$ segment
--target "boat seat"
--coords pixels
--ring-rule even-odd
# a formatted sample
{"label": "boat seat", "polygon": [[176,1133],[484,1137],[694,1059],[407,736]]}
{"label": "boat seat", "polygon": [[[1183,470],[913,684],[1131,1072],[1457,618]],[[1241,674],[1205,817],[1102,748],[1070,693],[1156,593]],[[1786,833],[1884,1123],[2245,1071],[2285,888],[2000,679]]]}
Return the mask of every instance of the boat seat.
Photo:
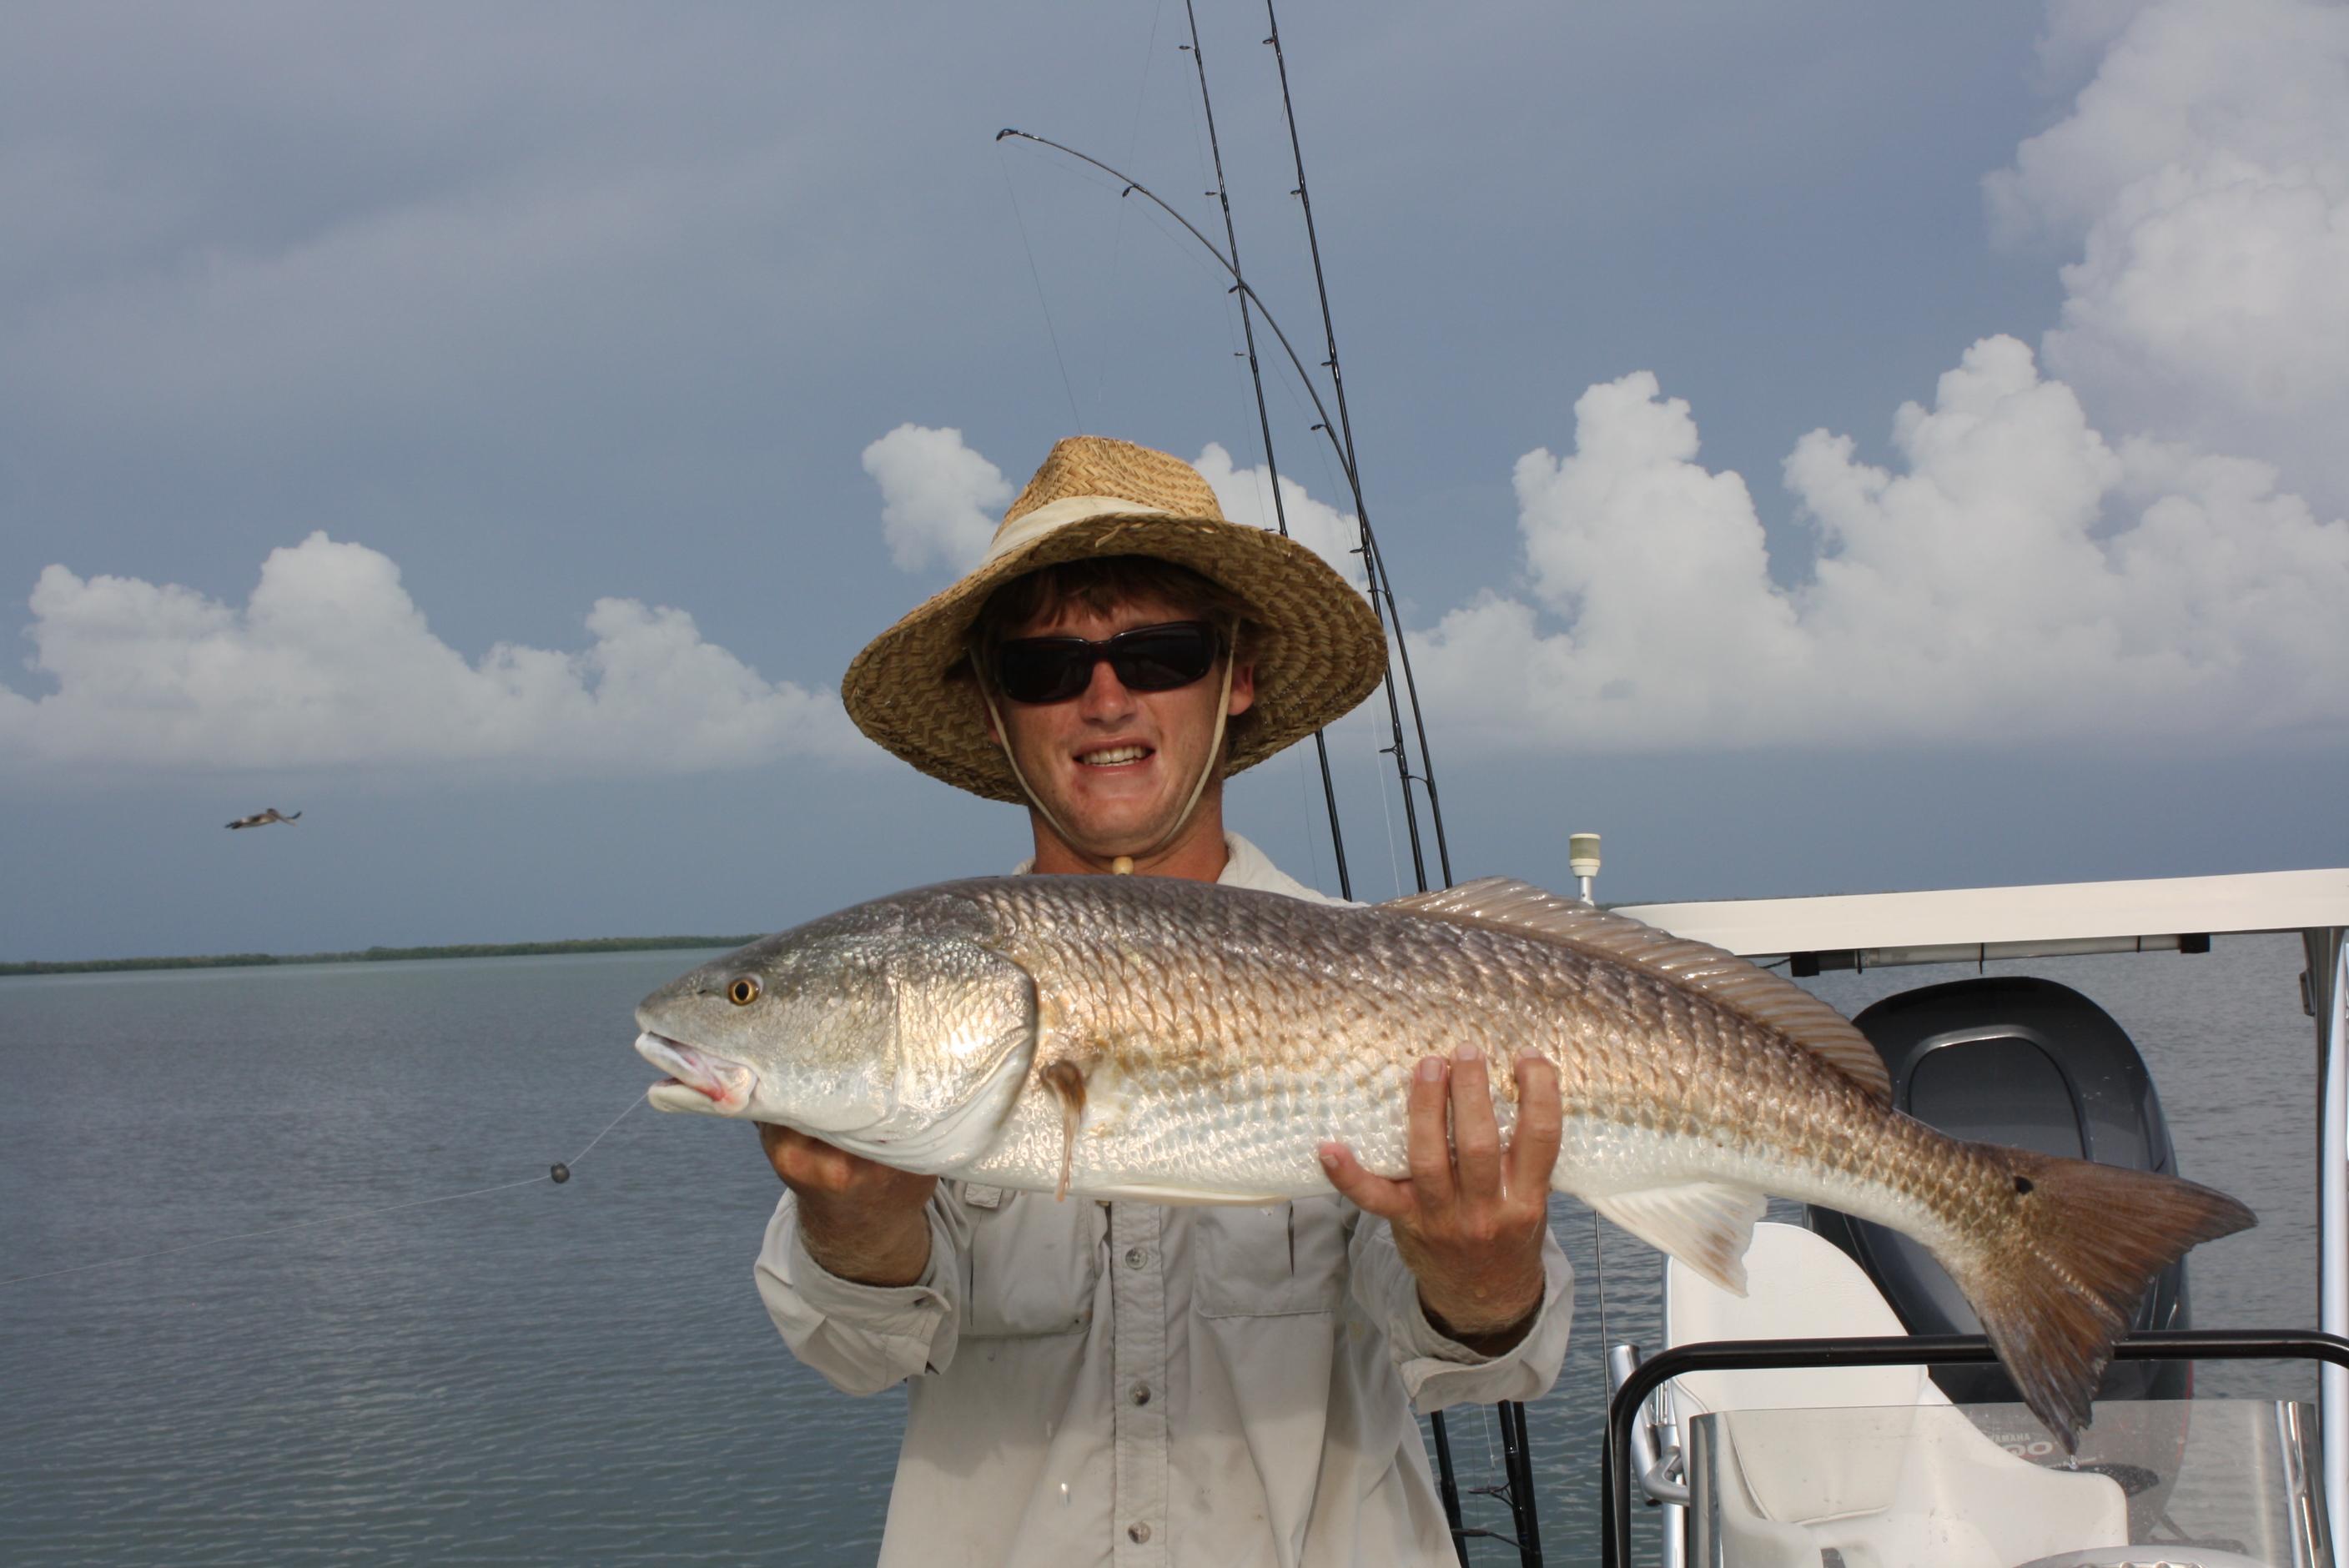
{"label": "boat seat", "polygon": [[[1959,1415],[1921,1367],[1713,1371],[1682,1376],[1671,1387],[1672,1409],[1684,1435],[1693,1416],[1718,1413],[1712,1519],[1725,1564],[1807,1568],[1839,1561],[1847,1568],[2007,1568],[2056,1553],[2127,1542],[2129,1526],[2123,1489],[2106,1475],[2050,1470],[2008,1452]],[[1738,1299],[1673,1260],[1667,1264],[1664,1335],[1670,1346],[1719,1340],[1903,1335],[1905,1328],[1858,1265],[1829,1242],[1799,1226],[1762,1222],[1745,1258],[1749,1295]],[[1836,1419],[1836,1441],[1825,1441],[1820,1420],[1785,1412],[1850,1410]]]}

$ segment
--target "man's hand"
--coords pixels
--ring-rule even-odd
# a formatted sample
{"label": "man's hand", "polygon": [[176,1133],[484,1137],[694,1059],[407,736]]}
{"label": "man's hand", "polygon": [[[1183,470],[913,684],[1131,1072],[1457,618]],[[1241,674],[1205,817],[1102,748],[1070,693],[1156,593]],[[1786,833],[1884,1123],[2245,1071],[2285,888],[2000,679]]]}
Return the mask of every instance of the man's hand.
{"label": "man's hand", "polygon": [[1409,1177],[1393,1181],[1368,1172],[1344,1144],[1323,1144],[1320,1156],[1333,1186],[1364,1211],[1389,1220],[1402,1259],[1418,1282],[1421,1303],[1433,1326],[1456,1341],[1486,1355],[1501,1354],[1524,1339],[1544,1301],[1542,1243],[1547,1233],[1549,1179],[1560,1148],[1562,1115],[1557,1070],[1537,1052],[1521,1053],[1516,1067],[1518,1106],[1514,1135],[1504,1150],[1492,1102],[1489,1072],[1481,1052],[1467,1047],[1450,1062],[1432,1057],[1418,1064],[1410,1090],[1407,1137]]}
{"label": "man's hand", "polygon": [[939,1179],[899,1171],[851,1153],[796,1130],[766,1123],[755,1123],[772,1169],[796,1196],[802,1241],[812,1259],[832,1274],[854,1283],[895,1287],[916,1283],[927,1266],[931,1237],[926,1206]]}

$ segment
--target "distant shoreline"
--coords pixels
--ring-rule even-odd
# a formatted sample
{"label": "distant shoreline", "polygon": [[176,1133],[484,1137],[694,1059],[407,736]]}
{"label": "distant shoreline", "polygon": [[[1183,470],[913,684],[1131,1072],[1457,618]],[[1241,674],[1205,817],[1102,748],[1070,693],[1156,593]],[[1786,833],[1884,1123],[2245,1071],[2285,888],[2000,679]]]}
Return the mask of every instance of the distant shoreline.
{"label": "distant shoreline", "polygon": [[731,936],[689,935],[600,938],[547,942],[402,947],[372,947],[362,950],[283,955],[254,954],[47,962],[0,963],[0,976],[378,962],[739,947],[768,934]]}

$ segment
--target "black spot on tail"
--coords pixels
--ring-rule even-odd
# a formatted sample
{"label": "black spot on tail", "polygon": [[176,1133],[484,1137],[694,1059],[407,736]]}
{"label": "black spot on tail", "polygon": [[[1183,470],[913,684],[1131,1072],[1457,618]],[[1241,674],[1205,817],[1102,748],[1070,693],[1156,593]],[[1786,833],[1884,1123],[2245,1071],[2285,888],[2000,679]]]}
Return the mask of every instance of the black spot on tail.
{"label": "black spot on tail", "polygon": [[2090,1399],[2118,1337],[2158,1274],[2195,1245],[2255,1225],[2253,1212],[2230,1196],[2177,1178],[1992,1146],[1973,1146],[2007,1168],[2016,1197],[2030,1197],[1986,1243],[1971,1274],[1951,1269],[2033,1411],[2071,1451],[2090,1416]]}

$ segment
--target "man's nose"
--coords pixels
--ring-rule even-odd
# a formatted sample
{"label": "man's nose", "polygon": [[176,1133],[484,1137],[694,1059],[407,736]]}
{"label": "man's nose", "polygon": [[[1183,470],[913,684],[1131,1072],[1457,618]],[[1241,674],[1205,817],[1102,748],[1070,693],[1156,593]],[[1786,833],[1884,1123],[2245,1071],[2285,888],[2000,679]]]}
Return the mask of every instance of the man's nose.
{"label": "man's nose", "polygon": [[1133,694],[1118,677],[1111,659],[1102,657],[1094,663],[1088,684],[1080,696],[1081,714],[1087,718],[1113,718],[1131,712],[1136,704]]}

